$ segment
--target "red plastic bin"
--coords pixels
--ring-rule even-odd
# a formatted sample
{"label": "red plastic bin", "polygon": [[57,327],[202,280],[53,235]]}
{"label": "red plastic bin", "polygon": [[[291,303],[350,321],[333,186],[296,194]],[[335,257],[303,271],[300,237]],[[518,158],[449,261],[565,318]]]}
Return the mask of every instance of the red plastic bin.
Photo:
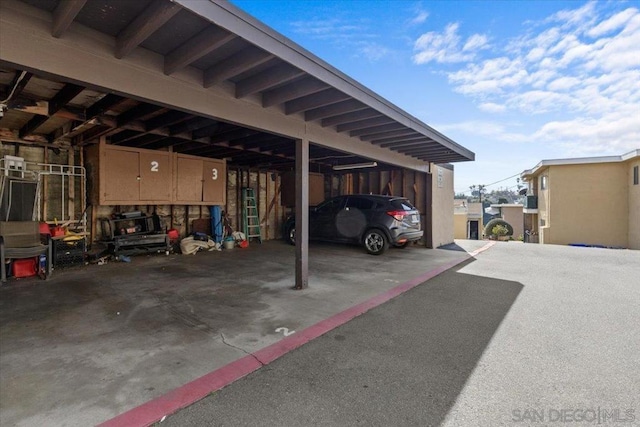
{"label": "red plastic bin", "polygon": [[24,259],[14,259],[12,263],[13,276],[17,278],[22,278],[34,276],[37,274],[37,262],[38,258],[28,258]]}

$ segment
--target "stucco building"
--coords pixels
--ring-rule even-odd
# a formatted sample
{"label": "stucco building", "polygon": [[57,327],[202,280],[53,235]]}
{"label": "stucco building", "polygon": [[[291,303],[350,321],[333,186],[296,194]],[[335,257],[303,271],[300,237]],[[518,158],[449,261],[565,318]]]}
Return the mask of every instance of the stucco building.
{"label": "stucco building", "polygon": [[466,200],[456,199],[454,202],[454,237],[457,239],[468,239],[477,240],[482,238],[482,204],[478,202],[467,202]]}
{"label": "stucco building", "polygon": [[520,177],[528,183],[528,192],[523,210],[525,215],[524,227],[535,235],[540,243],[561,244],[579,244],[640,249],[640,148],[619,156],[613,156],[569,159],[543,160],[531,169],[523,171]]}
{"label": "stucco building", "polygon": [[[497,218],[501,218],[512,226],[513,230],[513,238],[516,239],[524,235],[523,205],[519,204],[510,204],[504,203],[502,204],[490,204],[491,211]],[[485,235],[491,234],[485,231]]]}

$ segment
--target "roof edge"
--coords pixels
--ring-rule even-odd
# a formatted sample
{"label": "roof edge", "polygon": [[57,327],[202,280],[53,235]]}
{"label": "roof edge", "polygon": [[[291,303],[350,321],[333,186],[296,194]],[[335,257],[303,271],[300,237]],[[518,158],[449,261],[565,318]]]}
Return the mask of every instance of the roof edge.
{"label": "roof edge", "polygon": [[253,17],[228,1],[212,0],[205,1],[199,0],[170,0],[173,2],[211,22],[233,32],[244,39],[270,52],[322,81],[364,103],[406,126],[423,134],[433,139],[445,147],[465,157],[469,160],[475,160],[475,153],[452,140],[428,125],[374,92],[321,59],[295,42]]}
{"label": "roof edge", "polygon": [[640,157],[640,149],[636,149],[622,155],[614,156],[584,157],[580,158],[555,159],[543,160],[531,169],[524,170],[520,175],[524,177],[525,176],[535,175],[541,168],[552,166],[587,164],[610,163],[624,162],[625,161],[636,157]]}

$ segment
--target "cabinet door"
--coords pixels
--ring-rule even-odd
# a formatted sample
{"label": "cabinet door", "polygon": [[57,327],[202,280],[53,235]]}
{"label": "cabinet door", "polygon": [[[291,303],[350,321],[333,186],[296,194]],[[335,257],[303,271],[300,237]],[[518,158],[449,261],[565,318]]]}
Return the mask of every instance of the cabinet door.
{"label": "cabinet door", "polygon": [[177,156],[176,161],[176,202],[202,202],[203,177],[202,173],[203,169],[203,161],[199,159],[188,158]]}
{"label": "cabinet door", "polygon": [[158,152],[140,151],[140,201],[155,201],[170,202],[172,190],[172,173],[170,161],[170,153],[157,151]]}
{"label": "cabinet door", "polygon": [[139,201],[139,153],[131,151],[112,149],[108,149],[103,152],[103,160],[106,173],[104,175],[104,199],[106,202],[111,201]]}
{"label": "cabinet door", "polygon": [[220,160],[207,159],[203,161],[203,202],[207,202],[212,205],[225,205],[226,179],[226,169],[224,161]]}

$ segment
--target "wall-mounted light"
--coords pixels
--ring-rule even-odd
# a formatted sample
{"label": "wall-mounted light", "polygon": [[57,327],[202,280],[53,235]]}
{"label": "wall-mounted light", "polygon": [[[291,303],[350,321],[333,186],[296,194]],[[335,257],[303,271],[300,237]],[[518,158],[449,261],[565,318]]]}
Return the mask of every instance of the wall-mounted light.
{"label": "wall-mounted light", "polygon": [[347,164],[333,166],[333,170],[346,170],[351,169],[366,168],[375,167],[377,166],[377,162],[367,162],[363,163]]}

